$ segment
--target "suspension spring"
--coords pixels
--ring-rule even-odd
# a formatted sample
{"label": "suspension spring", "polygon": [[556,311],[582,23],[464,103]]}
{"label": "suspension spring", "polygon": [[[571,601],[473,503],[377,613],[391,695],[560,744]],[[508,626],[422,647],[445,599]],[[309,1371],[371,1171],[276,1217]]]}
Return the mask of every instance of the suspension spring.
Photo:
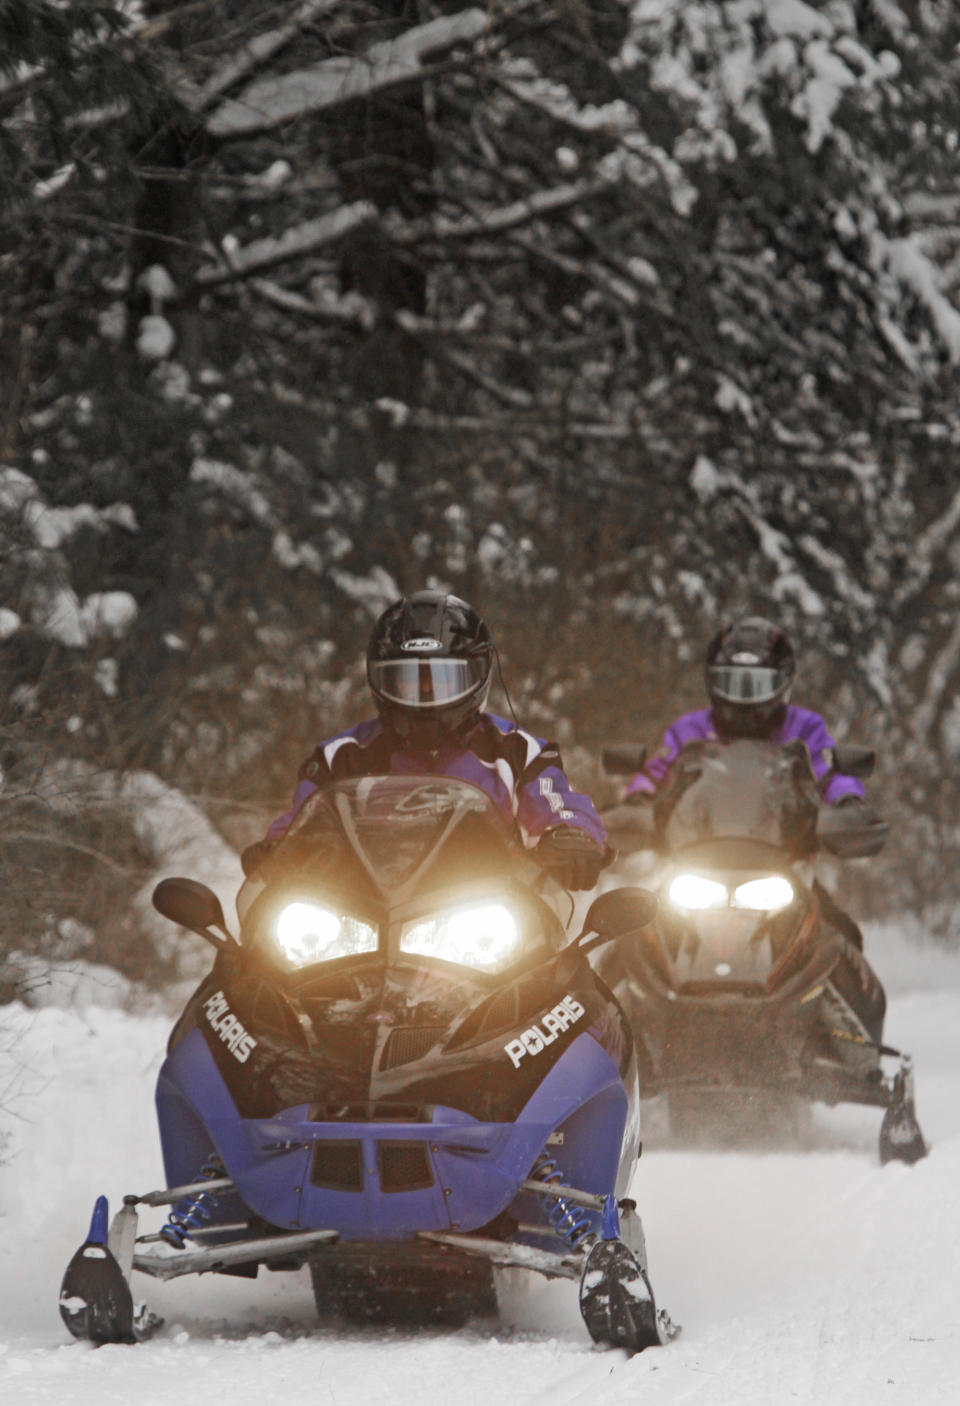
{"label": "suspension spring", "polygon": [[[178,1250],[185,1248],[186,1242],[194,1233],[203,1229],[212,1219],[219,1206],[219,1198],[211,1192],[202,1191],[180,1201],[170,1211],[167,1221],[159,1232],[159,1237]],[[225,1175],[223,1164],[217,1154],[212,1154],[204,1163],[195,1180],[217,1180]]]}
{"label": "suspension spring", "polygon": [[[543,1197],[548,1204],[547,1217],[555,1233],[573,1249],[580,1249],[597,1237],[591,1219],[584,1209],[563,1196],[553,1197]],[[562,1186],[566,1184],[558,1164],[544,1151],[536,1161],[531,1173],[531,1179]]]}

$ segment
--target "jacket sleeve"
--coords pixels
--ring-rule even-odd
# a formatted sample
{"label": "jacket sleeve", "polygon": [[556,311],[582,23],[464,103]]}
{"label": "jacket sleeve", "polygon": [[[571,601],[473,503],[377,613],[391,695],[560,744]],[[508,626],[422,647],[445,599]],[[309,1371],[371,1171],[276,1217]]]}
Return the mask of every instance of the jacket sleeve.
{"label": "jacket sleeve", "polygon": [[675,725],[671,724],[665,731],[659,748],[645,763],[643,769],[634,775],[625,789],[624,799],[636,793],[652,795],[661,787],[667,778],[673,763],[681,748],[681,742],[676,732]]}
{"label": "jacket sleeve", "polygon": [[528,847],[534,845],[547,830],[566,825],[583,830],[602,847],[606,842],[606,830],[589,796],[574,791],[564,771],[561,757],[555,743],[545,742],[528,762],[517,781],[517,806],[516,817],[524,842]]}
{"label": "jacket sleeve", "polygon": [[834,739],[820,714],[811,713],[809,723],[802,736],[809,753],[814,773],[820,785],[822,798],[826,804],[834,804],[843,798],[849,796],[864,798],[865,792],[862,783],[856,778],[833,770],[832,755]]}

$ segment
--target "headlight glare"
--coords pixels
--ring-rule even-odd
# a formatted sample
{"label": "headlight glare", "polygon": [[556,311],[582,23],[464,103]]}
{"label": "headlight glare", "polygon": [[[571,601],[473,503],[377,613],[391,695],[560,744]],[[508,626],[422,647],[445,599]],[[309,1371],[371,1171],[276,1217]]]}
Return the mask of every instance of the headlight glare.
{"label": "headlight glare", "polygon": [[407,926],[401,935],[400,950],[406,954],[432,957],[487,972],[499,971],[515,958],[522,942],[522,929],[516,915],[506,904],[499,902],[486,902],[459,906],[415,921]]}
{"label": "headlight glare", "polygon": [[733,898],[733,906],[743,909],[772,912],[788,906],[794,898],[793,885],[783,875],[770,875],[745,882],[736,888]]}
{"label": "headlight glare", "polygon": [[726,886],[721,882],[693,873],[678,873],[671,881],[668,891],[669,900],[674,907],[686,910],[700,910],[720,907],[726,905],[728,897]]}
{"label": "headlight glare", "polygon": [[273,925],[274,942],[282,955],[295,969],[342,957],[377,951],[378,933],[375,927],[347,914],[341,914],[326,906],[308,901],[294,901],[285,905],[278,914]]}

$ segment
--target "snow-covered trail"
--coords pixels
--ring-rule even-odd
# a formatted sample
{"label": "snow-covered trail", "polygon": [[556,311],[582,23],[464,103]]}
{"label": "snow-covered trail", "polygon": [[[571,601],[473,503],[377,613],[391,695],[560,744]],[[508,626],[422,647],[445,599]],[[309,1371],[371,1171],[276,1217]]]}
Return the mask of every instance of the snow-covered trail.
{"label": "snow-covered trail", "polygon": [[6,1136],[5,1164],[0,1167],[0,1401],[6,1406],[84,1403],[160,1406],[214,1400],[253,1406],[282,1393],[284,1403],[339,1406],[491,1406],[616,1406],[641,1400],[654,1406],[761,1406],[808,1402],[823,1406],[926,1406],[956,1400],[960,1368],[960,958],[916,951],[889,934],[875,934],[871,952],[892,996],[886,1035],[916,1055],[919,1113],[933,1153],[916,1168],[878,1166],[876,1111],[818,1108],[809,1148],[770,1153],[696,1152],[649,1146],[633,1187],[646,1223],[652,1277],[659,1299],[685,1327],[678,1342],[635,1358],[593,1348],[580,1322],[573,1286],[513,1277],[501,1287],[501,1318],[454,1333],[340,1330],[316,1326],[307,1274],[266,1274],[253,1282],[215,1277],[143,1289],[167,1323],[157,1338],[142,1347],[92,1349],[67,1338],[55,1303],[63,1268],[84,1233],[95,1193],[146,1189],[161,1181],[151,1090],[171,1019],[101,1007],[0,1008],[0,1129]]}

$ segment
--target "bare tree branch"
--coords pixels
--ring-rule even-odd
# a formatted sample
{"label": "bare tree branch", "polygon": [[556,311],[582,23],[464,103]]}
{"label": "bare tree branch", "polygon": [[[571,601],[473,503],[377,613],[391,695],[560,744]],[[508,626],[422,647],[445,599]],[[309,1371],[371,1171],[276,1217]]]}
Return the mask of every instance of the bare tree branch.
{"label": "bare tree branch", "polygon": [[321,14],[336,7],[340,0],[303,0],[289,20],[278,28],[253,38],[215,70],[202,86],[200,92],[203,106],[207,107],[224,92],[259,66],[267,61],[292,40],[312,20]]}
{"label": "bare tree branch", "polygon": [[316,112],[424,76],[425,60],[460,43],[471,43],[487,33],[491,21],[487,11],[475,7],[408,30],[394,40],[373,46],[362,55],[336,57],[315,66],[253,83],[241,96],[216,108],[207,120],[207,129],[213,136],[228,137],[263,130],[309,112]]}
{"label": "bare tree branch", "polygon": [[313,220],[289,229],[279,236],[257,240],[235,252],[223,255],[226,266],[206,266],[198,270],[195,282],[201,286],[212,286],[243,278],[256,270],[275,266],[304,256],[335,242],[360,225],[376,217],[377,211],[372,202],[358,201]]}

